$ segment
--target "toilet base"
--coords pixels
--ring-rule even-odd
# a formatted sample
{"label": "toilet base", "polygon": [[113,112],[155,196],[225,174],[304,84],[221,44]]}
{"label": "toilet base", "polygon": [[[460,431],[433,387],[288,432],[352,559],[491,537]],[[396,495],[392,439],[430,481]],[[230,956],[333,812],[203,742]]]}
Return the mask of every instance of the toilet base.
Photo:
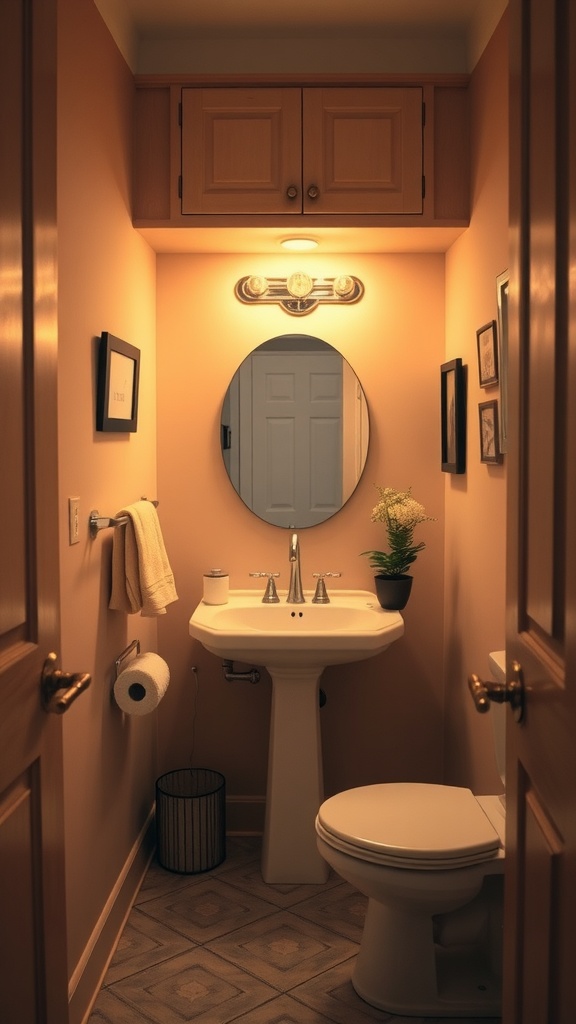
{"label": "toilet base", "polygon": [[460,1017],[493,1017],[501,1015],[501,978],[490,963],[490,955],[483,943],[442,947],[433,941],[433,919],[417,915],[412,916],[383,905],[374,899],[369,899],[361,946],[352,977],[353,988],[364,1001],[379,1009],[405,1016]]}

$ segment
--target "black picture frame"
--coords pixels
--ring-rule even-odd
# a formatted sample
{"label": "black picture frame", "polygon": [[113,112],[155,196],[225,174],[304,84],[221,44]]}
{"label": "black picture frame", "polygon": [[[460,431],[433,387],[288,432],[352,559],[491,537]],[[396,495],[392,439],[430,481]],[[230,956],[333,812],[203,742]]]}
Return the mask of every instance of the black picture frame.
{"label": "black picture frame", "polygon": [[465,369],[459,357],[441,365],[441,467],[443,472],[462,474],[466,472],[466,388]]}
{"label": "black picture frame", "polygon": [[140,350],[108,332],[103,332],[99,341],[98,360],[96,430],[108,432],[137,432],[139,380],[140,370]]}
{"label": "black picture frame", "polygon": [[496,320],[491,320],[476,331],[477,340],[479,383],[482,388],[498,384],[498,354]]}
{"label": "black picture frame", "polygon": [[509,283],[509,272],[507,270],[496,277],[498,319],[500,396],[499,418],[500,422],[500,449],[502,453],[506,453],[508,448],[508,305]]}
{"label": "black picture frame", "polygon": [[498,401],[494,399],[479,404],[480,455],[480,461],[489,464],[498,464],[502,462],[502,454],[500,448],[499,417],[498,412]]}

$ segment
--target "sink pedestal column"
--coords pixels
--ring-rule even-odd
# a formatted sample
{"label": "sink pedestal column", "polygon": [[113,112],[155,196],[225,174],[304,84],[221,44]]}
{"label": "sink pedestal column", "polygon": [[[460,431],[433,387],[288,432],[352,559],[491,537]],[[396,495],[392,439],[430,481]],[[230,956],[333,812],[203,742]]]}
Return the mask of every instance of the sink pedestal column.
{"label": "sink pedestal column", "polygon": [[293,668],[267,666],[272,679],[272,701],[265,822],[262,861],[262,874],[265,882],[281,884],[302,883],[316,884],[326,882],[328,875],[328,865],[318,852],[316,843],[315,818],[324,797],[319,711],[318,682],[323,669]]}

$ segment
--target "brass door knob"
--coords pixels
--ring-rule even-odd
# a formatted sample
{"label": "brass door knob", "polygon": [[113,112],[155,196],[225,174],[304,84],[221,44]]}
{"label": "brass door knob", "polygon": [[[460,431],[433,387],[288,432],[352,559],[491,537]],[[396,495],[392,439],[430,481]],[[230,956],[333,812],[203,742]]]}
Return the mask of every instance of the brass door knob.
{"label": "brass door knob", "polygon": [[475,673],[471,674],[468,680],[469,689],[477,711],[484,714],[489,710],[490,702],[501,703],[510,703],[514,713],[515,721],[520,722],[523,716],[525,691],[521,666],[517,661],[512,662],[512,679],[506,682],[484,681]]}
{"label": "brass door knob", "polygon": [[317,185],[311,184],[307,190],[307,194],[310,200],[315,200],[320,196],[320,190]]}
{"label": "brass door knob", "polygon": [[293,200],[297,198],[298,194],[298,189],[296,185],[291,185],[286,189],[286,194],[288,199]]}
{"label": "brass door knob", "polygon": [[75,700],[91,683],[91,677],[89,673],[79,673],[73,674],[65,673],[56,668],[57,654],[50,653],[45,661],[41,677],[41,696],[43,709],[47,712],[59,714],[63,714]]}

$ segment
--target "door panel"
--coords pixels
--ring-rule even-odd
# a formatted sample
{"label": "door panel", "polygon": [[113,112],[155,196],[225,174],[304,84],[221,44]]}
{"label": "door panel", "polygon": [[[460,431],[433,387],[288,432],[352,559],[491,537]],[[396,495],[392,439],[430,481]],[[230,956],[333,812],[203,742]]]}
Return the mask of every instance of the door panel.
{"label": "door panel", "polygon": [[[182,93],[182,213],[301,213],[301,91],[297,89],[203,89],[183,88]],[[291,199],[287,192],[291,186],[297,190]]]}
{"label": "door panel", "polygon": [[576,195],[575,130],[568,100],[575,100],[576,55],[575,8],[566,0],[513,0],[511,7],[511,267],[509,299],[510,427],[508,482],[508,545],[507,656],[509,673],[512,659],[521,664],[526,693],[526,712],[519,725],[509,716],[507,735],[507,829],[504,1024],[570,1024],[576,1017],[576,727],[576,420],[576,318],[574,282]]}
{"label": "door panel", "polygon": [[256,353],[251,358],[252,429],[251,434],[251,461],[252,506],[254,513],[279,526],[312,526],[338,510],[342,503],[342,358],[336,353]]}
{"label": "door panel", "polygon": [[[423,163],[422,140],[422,89],[412,88],[305,89],[303,97],[303,150],[304,154],[303,193],[305,213],[354,213],[421,214],[423,208],[422,185]],[[317,186],[318,195],[311,195],[309,189]]]}
{"label": "door panel", "polygon": [[2,568],[0,586],[0,1018],[3,1024],[64,1024],[68,1018],[63,853],[61,721],[41,710],[40,677],[46,654],[57,647],[59,636],[56,392],[56,156],[56,0],[14,0],[0,5],[0,37],[4,44],[0,74],[2,101],[0,108],[0,364],[0,449],[4,483],[0,512]]}

